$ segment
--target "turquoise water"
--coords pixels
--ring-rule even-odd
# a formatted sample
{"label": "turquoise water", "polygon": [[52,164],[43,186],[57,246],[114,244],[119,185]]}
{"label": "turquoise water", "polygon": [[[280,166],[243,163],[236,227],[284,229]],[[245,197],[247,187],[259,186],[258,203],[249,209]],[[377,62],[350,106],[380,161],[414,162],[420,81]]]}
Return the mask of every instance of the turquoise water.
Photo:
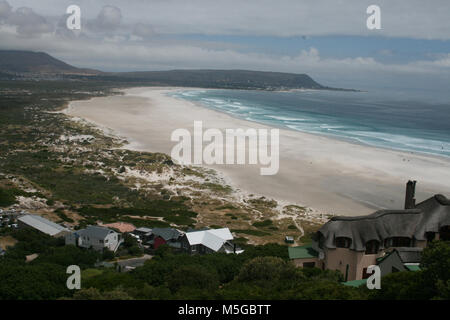
{"label": "turquoise water", "polygon": [[326,135],[374,146],[399,150],[416,152],[450,157],[450,98],[433,101],[403,94],[372,92],[299,91],[293,92],[281,92],[230,90],[190,90],[171,92],[171,96],[196,102],[212,109],[227,113],[235,117],[283,128],[305,132]]}

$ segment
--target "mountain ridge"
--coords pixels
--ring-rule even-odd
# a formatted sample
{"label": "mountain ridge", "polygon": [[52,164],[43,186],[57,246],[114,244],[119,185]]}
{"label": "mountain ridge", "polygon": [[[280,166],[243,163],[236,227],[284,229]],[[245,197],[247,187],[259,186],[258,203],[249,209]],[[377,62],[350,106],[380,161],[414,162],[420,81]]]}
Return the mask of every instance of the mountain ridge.
{"label": "mountain ridge", "polygon": [[235,89],[278,90],[303,89],[332,90],[357,91],[352,89],[333,88],[321,85],[306,74],[266,71],[260,71],[237,69],[179,69],[163,71],[106,72],[92,69],[75,67],[44,52],[39,52],[15,50],[0,50],[0,79],[7,80],[56,80],[60,79],[83,80],[93,80],[142,85],[147,85],[216,88]]}

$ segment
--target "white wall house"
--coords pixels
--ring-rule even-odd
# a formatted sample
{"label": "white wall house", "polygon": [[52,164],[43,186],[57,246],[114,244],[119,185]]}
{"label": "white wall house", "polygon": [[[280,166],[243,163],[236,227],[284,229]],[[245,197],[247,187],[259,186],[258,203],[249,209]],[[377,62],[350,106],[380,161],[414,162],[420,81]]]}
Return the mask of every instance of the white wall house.
{"label": "white wall house", "polygon": [[244,251],[232,243],[233,236],[228,228],[222,228],[220,229],[211,229],[198,231],[188,232],[185,234],[181,240],[181,245],[182,249],[190,254],[205,254],[217,252],[229,253],[233,253],[238,254]]}
{"label": "white wall house", "polygon": [[85,229],[82,229],[66,235],[65,240],[66,245],[74,245],[85,248],[91,248],[91,247],[95,250],[101,251],[105,248],[115,252],[123,241],[120,234],[110,229],[104,227],[96,226],[89,226]]}

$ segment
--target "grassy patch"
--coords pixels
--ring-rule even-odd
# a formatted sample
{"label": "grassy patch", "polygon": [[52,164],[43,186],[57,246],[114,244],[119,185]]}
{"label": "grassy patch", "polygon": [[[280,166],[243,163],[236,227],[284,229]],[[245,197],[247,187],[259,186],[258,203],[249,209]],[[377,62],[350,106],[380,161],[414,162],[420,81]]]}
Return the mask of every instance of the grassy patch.
{"label": "grassy patch", "polygon": [[250,235],[257,236],[261,237],[264,236],[270,235],[270,233],[258,230],[246,229],[233,229],[230,231],[237,233]]}

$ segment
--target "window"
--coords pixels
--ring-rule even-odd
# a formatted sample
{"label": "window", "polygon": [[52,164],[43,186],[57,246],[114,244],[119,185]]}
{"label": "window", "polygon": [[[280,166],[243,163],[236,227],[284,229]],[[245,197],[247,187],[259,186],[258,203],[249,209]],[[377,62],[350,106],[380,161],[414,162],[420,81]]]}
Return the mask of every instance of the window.
{"label": "window", "polygon": [[335,241],[337,249],[338,248],[349,248],[351,243],[351,239],[346,237],[337,237]]}
{"label": "window", "polygon": [[304,268],[314,268],[315,266],[315,262],[304,262],[303,265]]}
{"label": "window", "polygon": [[435,238],[435,233],[433,232],[426,232],[425,235],[427,242],[432,242]]}
{"label": "window", "polygon": [[325,239],[323,235],[321,234],[323,233],[318,232],[318,244],[319,248],[323,249],[325,241]]}
{"label": "window", "polygon": [[362,277],[362,279],[366,279],[370,277],[371,274],[369,273],[367,273],[367,268],[363,268]]}
{"label": "window", "polygon": [[411,245],[411,239],[407,237],[393,237],[385,240],[385,246],[386,248],[393,247],[410,247]]}
{"label": "window", "polygon": [[378,253],[379,249],[379,242],[376,240],[371,240],[366,243],[366,249],[365,254],[374,254]]}
{"label": "window", "polygon": [[105,242],[103,240],[99,240],[99,243],[103,244]]}
{"label": "window", "polygon": [[450,241],[450,226],[443,226],[439,231],[439,236],[440,240],[446,241]]}

